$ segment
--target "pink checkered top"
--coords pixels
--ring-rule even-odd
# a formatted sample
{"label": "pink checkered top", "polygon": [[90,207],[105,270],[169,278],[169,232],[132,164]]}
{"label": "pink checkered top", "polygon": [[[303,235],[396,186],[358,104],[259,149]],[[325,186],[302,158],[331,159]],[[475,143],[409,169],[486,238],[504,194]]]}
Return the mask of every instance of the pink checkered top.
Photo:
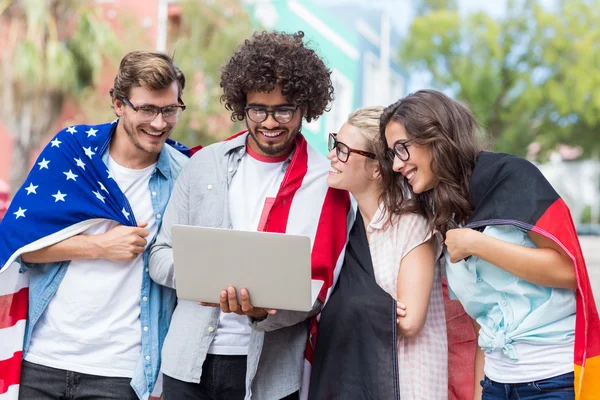
{"label": "pink checkered top", "polygon": [[[398,337],[398,361],[401,398],[405,400],[446,400],[448,396],[448,350],[444,304],[441,279],[441,263],[437,262],[435,270],[434,280],[425,325],[421,332],[413,338]],[[377,283],[393,297],[397,299],[397,280],[402,258],[414,248],[433,237],[427,228],[427,222],[424,217],[414,214],[408,214],[395,218],[393,224],[387,223],[387,217],[380,208],[367,228],[370,236],[370,250]],[[436,233],[436,260],[442,260],[439,256],[442,249],[441,236]]]}

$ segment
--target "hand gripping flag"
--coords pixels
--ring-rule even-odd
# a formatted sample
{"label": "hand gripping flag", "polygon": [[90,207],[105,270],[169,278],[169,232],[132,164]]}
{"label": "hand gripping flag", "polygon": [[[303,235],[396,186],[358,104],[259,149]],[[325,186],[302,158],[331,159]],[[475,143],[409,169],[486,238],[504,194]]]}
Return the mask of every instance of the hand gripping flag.
{"label": "hand gripping flag", "polygon": [[[107,219],[116,221],[124,225],[136,226],[134,214],[126,197],[122,192],[101,157],[108,147],[113,128],[117,126],[115,122],[93,126],[82,125],[69,127],[59,132],[41,153],[23,185],[16,194],[0,226],[0,400],[17,399],[22,355],[23,339],[28,309],[28,274],[19,272],[20,264],[16,261],[21,254],[44,248],[83,232],[92,226]],[[187,148],[178,143],[168,141],[185,154]]]}
{"label": "hand gripping flag", "polygon": [[513,225],[542,235],[558,244],[572,260],[577,278],[575,339],[574,350],[575,392],[577,400],[588,400],[597,399],[600,393],[600,321],[593,296],[587,270],[572,218],[567,206],[537,168],[529,162],[520,158],[505,154],[482,152],[479,156],[471,178],[471,191],[472,201],[475,206],[474,212],[467,227],[478,228],[490,225]]}

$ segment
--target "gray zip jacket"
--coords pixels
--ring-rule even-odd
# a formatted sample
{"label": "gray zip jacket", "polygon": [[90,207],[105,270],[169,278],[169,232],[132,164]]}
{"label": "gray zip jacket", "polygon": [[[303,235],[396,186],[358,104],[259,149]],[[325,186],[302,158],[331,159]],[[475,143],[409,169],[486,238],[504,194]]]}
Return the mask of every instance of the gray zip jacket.
{"label": "gray zip jacket", "polygon": [[[228,141],[214,144],[203,149],[192,157],[181,172],[164,215],[162,226],[150,253],[149,266],[151,278],[158,283],[173,288],[175,284],[171,235],[171,226],[177,224],[224,228],[231,228],[228,200],[228,187],[246,150],[247,133]],[[320,311],[321,303],[317,300],[311,312],[307,313],[280,310],[275,314],[260,320],[250,319],[248,323],[252,326],[247,359],[246,392],[245,399],[278,400],[299,390],[301,385],[305,350],[308,334],[309,318]],[[200,382],[203,364],[219,323],[220,308],[216,307],[203,307],[192,301],[178,300],[162,352],[162,372],[168,376],[182,381],[196,383]],[[282,166],[287,171],[292,156]],[[210,268],[201,264],[202,254],[198,257],[199,267]],[[325,185],[327,165],[322,178]]]}

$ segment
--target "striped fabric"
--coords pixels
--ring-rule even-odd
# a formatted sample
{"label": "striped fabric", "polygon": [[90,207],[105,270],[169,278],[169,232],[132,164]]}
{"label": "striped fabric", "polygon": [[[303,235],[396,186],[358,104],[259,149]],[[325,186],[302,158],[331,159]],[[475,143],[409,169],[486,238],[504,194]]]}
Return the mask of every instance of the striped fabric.
{"label": "striped fabric", "polygon": [[[27,273],[19,274],[20,264],[15,262],[21,254],[42,249],[76,235],[105,220],[112,220],[128,226],[137,226],[130,204],[100,157],[108,147],[117,119],[111,123],[92,126],[78,125],[61,130],[43,150],[23,185],[16,194],[7,213],[0,224],[0,400],[16,400],[18,395],[23,344],[28,308],[28,290],[29,278]],[[166,143],[185,154],[190,154],[185,146],[169,139]]]}
{"label": "striped fabric", "polygon": [[18,396],[21,366],[23,339],[26,325],[28,298],[28,276],[19,272],[18,263],[13,268],[9,268],[1,277],[0,282],[0,400],[16,400]]}
{"label": "striped fabric", "polygon": [[[324,305],[329,297],[342,268],[344,251],[353,216],[351,209],[349,194],[345,191],[330,188],[324,183],[329,169],[329,162],[308,144],[302,135],[297,135],[295,152],[274,203],[270,211],[264,230],[268,232],[305,234],[313,238],[311,256],[312,280],[323,282],[318,298]],[[311,367],[318,330],[318,322],[320,315],[316,315],[311,321],[306,350],[301,398],[307,399]],[[322,202],[319,218],[307,218],[306,213],[309,205]]]}

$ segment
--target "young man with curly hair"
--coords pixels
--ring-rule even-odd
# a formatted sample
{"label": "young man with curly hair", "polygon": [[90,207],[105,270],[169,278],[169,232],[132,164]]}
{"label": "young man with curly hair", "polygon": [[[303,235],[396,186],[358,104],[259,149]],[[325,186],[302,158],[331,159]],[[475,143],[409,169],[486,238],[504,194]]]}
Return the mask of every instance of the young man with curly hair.
{"label": "young man with curly hair", "polygon": [[[305,46],[302,33],[262,32],[245,41],[222,70],[222,100],[234,119],[245,121],[247,129],[226,141],[209,146],[197,153],[183,170],[166,211],[162,228],[151,251],[150,273],[155,282],[175,288],[171,234],[172,224],[179,224],[307,235],[312,238],[312,278],[324,283],[318,298],[310,313],[254,308],[247,289],[230,287],[220,293],[220,304],[200,304],[179,299],[163,350],[164,399],[257,399],[264,400],[299,399],[302,382],[309,377],[302,369],[310,362],[312,346],[306,342],[314,344],[316,332],[316,318],[338,274],[352,216],[348,193],[328,188],[326,180],[329,170],[329,162],[308,145],[301,132],[302,120],[312,121],[322,114],[333,99],[331,73],[315,51]],[[200,263],[199,267],[208,271],[215,266]],[[236,290],[241,294],[241,304],[237,303]]]}

